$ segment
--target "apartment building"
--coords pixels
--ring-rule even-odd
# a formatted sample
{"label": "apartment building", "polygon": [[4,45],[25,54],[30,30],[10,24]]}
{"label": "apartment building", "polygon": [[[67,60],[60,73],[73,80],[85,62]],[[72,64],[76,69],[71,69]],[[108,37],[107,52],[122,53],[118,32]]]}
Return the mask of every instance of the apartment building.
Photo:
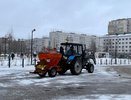
{"label": "apartment building", "polygon": [[[33,51],[36,52],[44,51],[45,49],[49,47],[49,38],[48,37],[45,37],[41,38],[34,38],[33,41]],[[25,40],[26,46],[29,52],[31,49],[31,40],[29,39],[30,40]]]}
{"label": "apartment building", "polygon": [[51,48],[55,48],[59,49],[60,45],[60,43],[66,42],[77,43],[86,44],[87,49],[89,49],[91,47],[92,43],[94,43],[96,47],[96,48],[100,48],[98,46],[99,42],[98,44],[99,38],[97,36],[91,35],[82,34],[74,33],[70,33],[59,31],[54,31],[49,33],[50,41],[50,46]]}
{"label": "apartment building", "polygon": [[131,34],[127,34],[123,35],[108,35],[101,37],[101,41],[103,41],[103,49],[108,52],[112,53],[112,54],[116,52],[120,54],[130,54],[131,52]]}
{"label": "apartment building", "polygon": [[108,31],[109,35],[115,35],[116,33],[119,34],[130,34],[131,32],[131,18],[126,18],[128,19],[122,18],[124,19],[119,19],[110,21],[108,25]]}

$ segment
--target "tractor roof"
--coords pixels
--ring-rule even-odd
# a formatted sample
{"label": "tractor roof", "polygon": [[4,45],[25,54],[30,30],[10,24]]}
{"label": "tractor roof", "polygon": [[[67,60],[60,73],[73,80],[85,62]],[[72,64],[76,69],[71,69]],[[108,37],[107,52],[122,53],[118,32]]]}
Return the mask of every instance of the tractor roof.
{"label": "tractor roof", "polygon": [[76,43],[71,43],[65,42],[67,43],[61,43],[61,45],[69,45],[78,46],[82,46],[82,44]]}

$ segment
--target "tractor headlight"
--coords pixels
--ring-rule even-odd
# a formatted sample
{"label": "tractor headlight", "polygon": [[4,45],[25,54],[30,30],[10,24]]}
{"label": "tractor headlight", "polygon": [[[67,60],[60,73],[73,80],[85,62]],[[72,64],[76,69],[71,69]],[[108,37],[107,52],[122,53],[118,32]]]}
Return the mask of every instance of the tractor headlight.
{"label": "tractor headlight", "polygon": [[41,70],[44,70],[44,68],[41,68]]}
{"label": "tractor headlight", "polygon": [[46,66],[45,64],[41,69],[41,70],[45,70]]}
{"label": "tractor headlight", "polygon": [[50,62],[50,59],[48,59],[45,61]]}

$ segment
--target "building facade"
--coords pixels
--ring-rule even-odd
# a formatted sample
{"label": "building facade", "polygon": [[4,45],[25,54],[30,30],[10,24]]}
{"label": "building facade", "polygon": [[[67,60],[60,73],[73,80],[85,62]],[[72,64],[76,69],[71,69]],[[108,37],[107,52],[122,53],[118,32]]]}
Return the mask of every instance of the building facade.
{"label": "building facade", "polygon": [[86,44],[86,48],[88,49],[92,47],[90,46],[94,43],[97,49],[99,42],[98,44],[99,38],[98,37],[91,35],[82,34],[72,33],[68,33],[60,31],[54,31],[49,33],[50,41],[50,46],[51,48],[55,48],[59,49],[60,45],[60,43],[66,42],[77,43]]}
{"label": "building facade", "polygon": [[[33,41],[33,52],[38,52],[36,53],[43,51],[45,51],[46,48],[49,48],[49,38],[48,37],[45,37],[41,38],[34,38]],[[29,39],[30,40],[25,40],[26,46],[29,52],[31,51],[31,40]]]}
{"label": "building facade", "polygon": [[131,34],[126,34],[124,35],[108,35],[101,37],[101,41],[103,41],[103,51],[109,52],[111,54],[116,54],[114,53],[121,54],[131,54]]}
{"label": "building facade", "polygon": [[128,19],[119,19],[110,21],[108,25],[108,31],[109,35],[122,34],[127,34],[131,33],[131,18],[126,18]]}

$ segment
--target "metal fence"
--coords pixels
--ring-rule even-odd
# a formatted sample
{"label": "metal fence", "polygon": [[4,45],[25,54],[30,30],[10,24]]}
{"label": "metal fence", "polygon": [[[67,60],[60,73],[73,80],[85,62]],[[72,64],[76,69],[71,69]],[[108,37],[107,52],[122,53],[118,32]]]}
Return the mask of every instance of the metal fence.
{"label": "metal fence", "polygon": [[[23,67],[31,65],[31,57],[24,56],[24,57],[17,56],[12,59],[11,56],[9,59],[9,55],[8,57],[0,57],[0,66],[9,67],[9,68],[14,66]],[[38,58],[33,58],[33,65],[37,64],[36,63],[36,59]]]}
{"label": "metal fence", "polygon": [[128,58],[123,59],[117,58],[115,63],[115,59],[111,58],[97,58],[96,60],[96,64],[99,65],[131,65],[131,59],[126,59]]}

